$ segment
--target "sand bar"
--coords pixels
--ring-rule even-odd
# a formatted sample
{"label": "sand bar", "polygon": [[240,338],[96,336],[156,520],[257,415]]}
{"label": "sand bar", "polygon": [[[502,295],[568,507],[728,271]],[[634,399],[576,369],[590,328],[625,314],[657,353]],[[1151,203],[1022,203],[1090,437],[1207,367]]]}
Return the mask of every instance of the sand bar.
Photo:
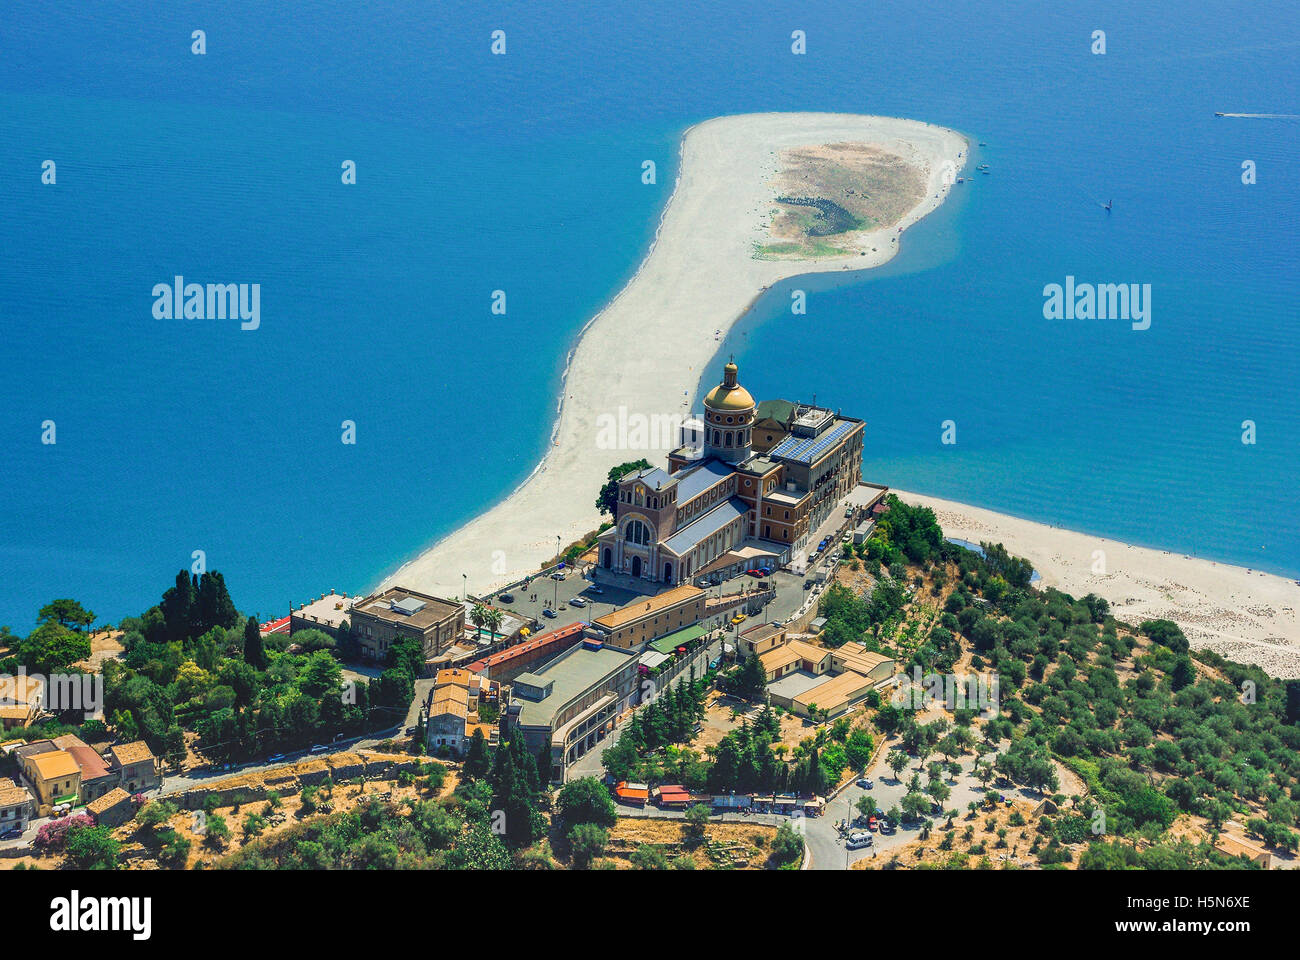
{"label": "sand bar", "polygon": [[[783,279],[811,272],[875,267],[897,254],[899,232],[939,206],[968,149],[965,138],[951,130],[911,120],[839,114],[742,114],[707,121],[690,128],[683,137],[678,181],[663,214],[655,242],[633,279],[589,324],[570,358],[561,410],[548,455],[527,481],[501,502],[393,573],[383,582],[458,597],[466,574],[470,593],[483,593],[532,573],[556,553],[556,536],[566,545],[599,525],[594,498],[611,465],[643,457],[660,464],[670,445],[618,450],[597,446],[599,416],[617,416],[621,406],[631,415],[668,417],[686,415],[702,370],[719,347],[715,331],[725,332],[767,287]],[[810,260],[767,260],[755,258],[755,248],[765,240],[780,150],[841,142],[874,144],[925,171],[928,188],[920,201],[894,225],[856,234],[856,253]]]}
{"label": "sand bar", "polygon": [[[396,583],[444,596],[459,596],[465,574],[471,594],[481,594],[530,574],[555,555],[557,539],[567,544],[599,525],[594,496],[611,465],[643,456],[659,464],[669,446],[612,450],[597,443],[602,415],[682,416],[706,365],[729,328],[767,287],[784,279],[812,272],[875,268],[898,253],[900,232],[939,206],[964,162],[968,142],[952,130],[910,120],[853,115],[800,113],[739,115],[711,120],[690,128],[683,137],[679,178],[661,220],[656,240],[634,278],[588,325],[571,356],[552,446],[537,470],[511,495],[386,578],[384,586]],[[1257,663],[1277,676],[1300,677],[1300,585],[1280,577],[1065,530],[945,500],[906,493],[905,499],[933,506],[947,535],[972,541],[996,540],[1033,562],[1044,583],[1080,597],[1092,591],[1110,600],[1117,615],[1132,622],[1163,616],[1178,621],[1195,645],[1209,647],[1231,659]],[[756,248],[772,239],[767,232],[781,150],[836,143],[868,143],[898,155],[926,172],[928,190],[896,224],[856,235],[858,253],[817,259],[773,260],[755,257]],[[1093,573],[1094,550],[1106,551],[1106,573]]]}

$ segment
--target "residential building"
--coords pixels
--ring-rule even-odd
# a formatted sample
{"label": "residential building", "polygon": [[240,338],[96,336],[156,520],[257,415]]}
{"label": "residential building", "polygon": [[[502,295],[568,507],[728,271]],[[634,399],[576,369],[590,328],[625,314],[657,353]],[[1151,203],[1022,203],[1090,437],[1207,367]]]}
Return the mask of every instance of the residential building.
{"label": "residential building", "polygon": [[787,628],[780,624],[770,623],[766,623],[753,626],[740,633],[736,640],[737,651],[745,657],[763,654],[785,644]]}
{"label": "residential building", "polygon": [[314,601],[300,605],[290,613],[289,629],[291,634],[306,629],[317,629],[337,639],[342,622],[350,620],[352,607],[357,601],[358,597],[349,597],[347,593],[337,594],[332,588],[328,594],[323,594]]}
{"label": "residential building", "polygon": [[461,637],[465,628],[465,608],[461,602],[442,599],[405,588],[395,587],[357,601],[352,608],[351,634],[368,656],[381,661],[387,658],[389,648],[398,638],[407,637],[420,641],[426,664],[448,651]]}
{"label": "residential building", "polygon": [[592,621],[588,634],[603,643],[624,649],[641,648],[644,644],[680,630],[693,626],[705,617],[706,592],[695,586],[684,584],[647,598],[641,599]]}
{"label": "residential building", "polygon": [[75,759],[67,752],[56,748],[43,752],[20,756],[19,764],[24,776],[33,789],[42,811],[64,802],[76,803],[79,799],[81,771]]}
{"label": "residential building", "polygon": [[135,816],[136,806],[132,800],[132,795],[120,787],[114,787],[112,790],[87,804],[87,812],[94,816],[97,824],[110,827],[117,827],[129,821]]}
{"label": "residential building", "polygon": [[80,771],[79,797],[82,803],[88,803],[104,795],[118,785],[119,777],[109,767],[105,760],[88,745],[72,734],[55,738],[53,742],[60,749],[65,751],[74,758]]}
{"label": "residential building", "polygon": [[119,785],[130,793],[142,793],[157,787],[161,784],[156,759],[145,742],[141,740],[125,744],[115,745],[109,748],[109,768],[117,774]]}
{"label": "residential building", "polygon": [[0,836],[12,829],[26,830],[29,820],[36,814],[36,803],[30,792],[26,788],[7,778],[0,778]]}
{"label": "residential building", "polygon": [[0,677],[0,730],[4,730],[27,726],[40,714],[44,692],[44,684],[39,678],[20,673],[16,675]]}

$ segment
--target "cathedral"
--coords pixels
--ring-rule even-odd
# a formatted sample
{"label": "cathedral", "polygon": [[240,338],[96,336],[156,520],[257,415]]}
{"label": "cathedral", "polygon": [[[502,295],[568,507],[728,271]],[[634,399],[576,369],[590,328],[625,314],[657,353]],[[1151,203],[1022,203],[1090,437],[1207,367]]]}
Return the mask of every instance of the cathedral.
{"label": "cathedral", "polygon": [[817,406],[776,400],[759,403],[738,383],[738,367],[731,361],[724,368],[724,380],[703,398],[704,418],[683,429],[682,445],[668,455],[668,470],[655,467],[628,474],[620,480],[614,525],[597,539],[599,567],[656,583],[676,585],[747,560],[779,565],[790,563],[807,544],[810,536],[860,480],[864,422]]}

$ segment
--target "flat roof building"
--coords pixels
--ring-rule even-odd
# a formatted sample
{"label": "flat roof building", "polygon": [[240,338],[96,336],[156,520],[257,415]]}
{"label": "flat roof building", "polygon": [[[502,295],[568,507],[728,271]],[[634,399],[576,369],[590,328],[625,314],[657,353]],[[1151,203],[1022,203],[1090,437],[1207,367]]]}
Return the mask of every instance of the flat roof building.
{"label": "flat roof building", "polygon": [[550,776],[551,781],[563,781],[567,767],[614,729],[618,716],[636,703],[639,692],[639,656],[625,649],[587,640],[580,645],[570,648],[534,672],[521,674],[513,681],[506,716],[510,728],[519,727],[531,752],[537,756],[546,745],[550,746],[552,761]]}
{"label": "flat roof building", "polygon": [[314,601],[300,605],[290,613],[290,634],[305,629],[317,629],[336,637],[343,621],[350,620],[352,608],[359,598],[349,597],[347,593],[337,594],[331,589],[330,593],[322,595]]}
{"label": "flat roof building", "polygon": [[446,600],[401,587],[393,587],[379,594],[369,596],[353,604],[351,623],[353,637],[367,654],[377,660],[385,660],[392,644],[402,636],[420,640],[426,663],[445,653],[462,636],[465,626],[465,607],[458,601]]}

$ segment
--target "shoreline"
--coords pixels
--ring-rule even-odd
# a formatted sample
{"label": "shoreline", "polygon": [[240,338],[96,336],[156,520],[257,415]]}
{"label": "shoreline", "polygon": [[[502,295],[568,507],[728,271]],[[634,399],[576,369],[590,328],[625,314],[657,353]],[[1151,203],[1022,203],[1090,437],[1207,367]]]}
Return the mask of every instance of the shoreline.
{"label": "shoreline", "polygon": [[[942,204],[952,186],[943,184],[944,170],[960,171],[970,147],[962,134],[920,121],[850,114],[763,113],[718,117],[687,126],[678,145],[678,172],[650,246],[630,280],[580,329],[566,358],[549,446],[539,463],[510,493],[382,578],[376,590],[400,584],[443,596],[461,596],[464,573],[471,593],[481,594],[535,572],[555,553],[555,537],[566,545],[599,525],[594,496],[610,467],[626,460],[663,458],[674,445],[597,451],[595,417],[623,408],[648,416],[689,414],[676,399],[695,390],[703,368],[722,345],[712,331],[727,332],[774,283],[811,273],[874,268],[895,257],[903,231]],[[775,152],[796,145],[852,139],[882,145],[925,167],[928,182],[922,198],[895,224],[855,236],[861,254],[804,260],[758,260],[751,253],[760,227],[755,210],[773,199],[767,183],[776,170]],[[626,331],[643,335],[647,349],[636,350]],[[618,371],[603,377],[604,367]]]}
{"label": "shoreline", "polygon": [[[816,272],[874,269],[895,257],[906,229],[939,207],[952,187],[941,182],[945,161],[958,174],[970,156],[970,141],[960,133],[918,121],[842,114],[770,113],[720,117],[687,126],[678,145],[678,172],[647,252],[631,278],[577,333],[568,352],[547,449],[532,471],[502,498],[383,577],[377,590],[398,584],[441,596],[460,597],[466,574],[470,594],[479,596],[538,571],[556,555],[556,537],[565,546],[600,525],[594,497],[610,466],[640,457],[661,462],[671,446],[597,450],[595,420],[621,408],[645,416],[687,415],[707,366],[722,349],[728,332],[774,284]],[[1064,529],[934,497],[896,491],[907,500],[934,506],[946,535],[974,541],[995,539],[1033,562],[1043,581],[1077,597],[1093,591],[1110,601],[1118,617],[1139,620],[1165,616],[1178,621],[1195,647],[1208,647],[1231,659],[1257,663],[1276,676],[1300,676],[1300,587],[1282,577]],[[810,142],[856,139],[892,147],[928,169],[926,194],[895,225],[858,235],[866,255],[804,260],[762,260],[752,257],[752,244],[762,235],[757,210],[772,198],[766,188],[778,150]],[[1105,549],[1112,562],[1107,575],[1091,574],[1091,549]]]}
{"label": "shoreline", "polygon": [[1300,678],[1300,584],[1275,574],[1161,549],[1137,546],[1110,538],[1062,528],[948,500],[890,488],[905,502],[932,507],[945,536],[975,542],[1000,542],[1012,553],[1030,560],[1041,577],[1037,587],[1055,587],[1077,598],[1092,592],[1110,601],[1112,615],[1135,626],[1144,620],[1165,618],[1177,622],[1195,649],[1210,649],[1229,660],[1256,664],[1276,678]]}

